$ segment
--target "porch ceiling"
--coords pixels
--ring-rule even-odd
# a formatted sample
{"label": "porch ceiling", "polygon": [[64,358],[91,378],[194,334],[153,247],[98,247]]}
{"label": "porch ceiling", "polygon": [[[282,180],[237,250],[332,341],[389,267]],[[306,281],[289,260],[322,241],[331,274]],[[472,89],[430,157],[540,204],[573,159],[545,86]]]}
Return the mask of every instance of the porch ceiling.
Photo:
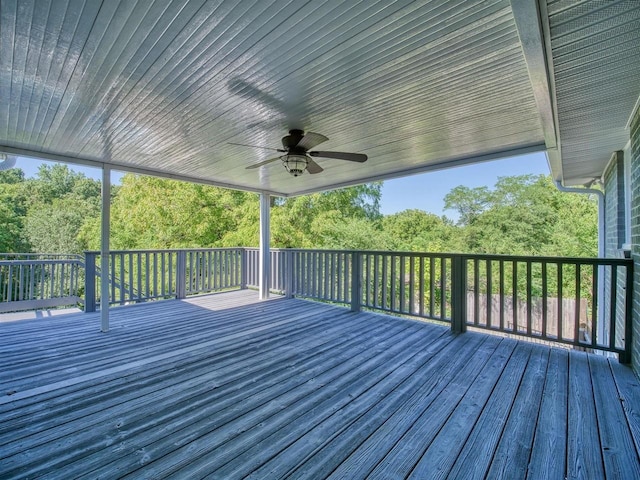
{"label": "porch ceiling", "polygon": [[[235,1],[171,1],[23,0],[0,4],[0,149],[8,152],[83,163],[110,164],[115,168],[288,196],[504,156],[556,147],[559,119],[562,154],[550,155],[555,176],[571,183],[591,174],[592,162],[605,162],[618,143],[638,92],[638,66],[624,63],[638,57],[638,28],[626,31],[627,41],[589,42],[624,17],[628,28],[638,24],[638,2],[582,2],[582,8],[562,8],[567,2],[549,2],[549,34],[556,70],[548,77],[543,38],[536,17],[536,0],[308,1],[279,0]],[[252,170],[244,168],[274,156],[275,152],[233,145],[229,142],[280,148],[280,139],[291,127],[321,133],[330,138],[320,149],[366,153],[370,160],[365,164],[319,159],[324,173],[290,177],[278,163]],[[609,116],[586,132],[576,119],[590,118],[611,102],[596,86],[588,61],[600,61],[597,52],[616,47],[616,65],[625,65],[624,75],[608,75],[610,91],[619,101],[614,124]],[[585,16],[585,9],[605,3],[629,12],[590,23],[583,43],[568,42],[584,59],[576,70],[565,48],[567,16]],[[603,131],[612,141],[596,150],[589,143]],[[592,89],[574,88],[574,78],[590,78]],[[554,80],[559,96],[554,99],[548,79]]]}

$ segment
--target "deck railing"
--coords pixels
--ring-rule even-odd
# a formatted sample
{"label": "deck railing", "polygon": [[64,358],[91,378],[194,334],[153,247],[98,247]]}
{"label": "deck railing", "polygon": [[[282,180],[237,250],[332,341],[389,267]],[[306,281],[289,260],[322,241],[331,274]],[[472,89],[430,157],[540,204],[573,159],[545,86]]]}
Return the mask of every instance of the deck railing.
{"label": "deck railing", "polygon": [[0,254],[0,309],[0,313],[15,311],[48,308],[81,304],[84,287],[84,265],[80,256],[70,255],[42,254]]}
{"label": "deck railing", "polygon": [[[166,298],[184,298],[189,295],[241,288],[243,281],[244,252],[242,248],[220,248],[216,249],[150,250],[120,251],[111,251],[109,255],[109,305],[122,305]],[[85,252],[87,277],[86,299],[87,311],[93,311],[100,302],[100,268],[101,260],[99,252]]]}
{"label": "deck railing", "polygon": [[628,259],[613,259],[463,255],[462,262],[465,296],[460,314],[465,320],[465,325],[585,348],[616,352],[624,357],[629,353],[631,333],[631,307],[633,283],[633,262]]}
{"label": "deck railing", "polygon": [[[353,310],[367,309],[446,322],[457,333],[472,327],[570,345],[575,347],[614,352],[627,362],[631,344],[631,318],[633,279],[633,262],[628,259],[573,258],[340,250],[272,249],[270,255],[270,290],[277,293],[348,305]],[[219,248],[169,250],[111,251],[109,257],[109,305],[118,305],[225,290],[259,287],[259,250],[254,248]],[[81,303],[84,294],[85,311],[93,311],[100,302],[100,252],[86,252],[84,263],[78,257],[35,255],[0,261],[0,312]]]}

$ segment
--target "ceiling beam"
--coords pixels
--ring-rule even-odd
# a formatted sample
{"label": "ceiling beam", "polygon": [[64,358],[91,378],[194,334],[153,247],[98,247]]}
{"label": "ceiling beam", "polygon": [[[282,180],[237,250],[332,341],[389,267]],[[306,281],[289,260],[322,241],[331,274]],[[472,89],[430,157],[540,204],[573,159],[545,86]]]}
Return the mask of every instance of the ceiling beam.
{"label": "ceiling beam", "polygon": [[140,168],[121,164],[114,162],[102,161],[70,156],[46,153],[22,148],[17,148],[0,145],[0,152],[42,160],[62,163],[79,165],[93,167],[101,169],[105,166],[111,167],[111,169],[124,172],[170,179],[174,180],[209,185],[229,189],[245,191],[255,193],[264,193],[276,196],[284,196],[274,191],[264,190],[258,190],[222,182],[212,181],[200,178],[176,174],[160,170]]}
{"label": "ceiling beam", "polygon": [[531,84],[541,120],[545,141],[547,148],[557,148],[557,136],[549,75],[545,50],[545,46],[537,0],[511,0],[513,14],[526,63]]}
{"label": "ceiling beam", "polygon": [[552,59],[550,47],[548,21],[546,10],[546,4],[543,0],[540,5],[537,0],[510,0],[514,17],[535,99],[539,113],[550,167],[555,180],[562,180],[562,171],[560,145],[554,83]]}

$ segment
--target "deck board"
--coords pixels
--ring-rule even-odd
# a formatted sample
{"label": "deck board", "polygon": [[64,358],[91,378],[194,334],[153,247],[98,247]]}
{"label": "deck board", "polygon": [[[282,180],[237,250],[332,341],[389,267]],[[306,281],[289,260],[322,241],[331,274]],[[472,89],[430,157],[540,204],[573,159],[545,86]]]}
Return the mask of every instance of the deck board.
{"label": "deck board", "polygon": [[640,470],[638,451],[638,380],[628,368],[601,357],[472,332],[456,335],[439,325],[365,312],[358,313],[323,303],[279,298],[260,303],[254,291],[240,291],[112,309],[111,332],[99,333],[99,314],[75,314],[0,324],[0,353],[4,362],[0,375],[0,478],[296,478],[548,478],[585,475],[634,478]]}
{"label": "deck board", "polygon": [[534,438],[527,475],[528,479],[553,478],[564,478],[566,474],[567,424],[568,376],[568,351],[559,349],[551,349],[544,384],[540,408],[534,434]]}

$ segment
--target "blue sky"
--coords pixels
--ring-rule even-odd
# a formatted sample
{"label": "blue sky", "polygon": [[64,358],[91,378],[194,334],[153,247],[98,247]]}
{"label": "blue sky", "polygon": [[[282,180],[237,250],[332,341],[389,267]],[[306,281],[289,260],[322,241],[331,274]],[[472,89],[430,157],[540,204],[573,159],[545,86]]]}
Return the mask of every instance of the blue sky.
{"label": "blue sky", "polygon": [[[444,211],[444,197],[450,190],[459,185],[464,185],[471,188],[482,186],[493,187],[499,177],[527,174],[549,174],[549,169],[545,153],[536,153],[460,167],[451,168],[433,172],[385,181],[382,191],[381,213],[386,214],[391,214],[407,209],[419,209],[439,215],[445,214],[449,217],[455,219],[454,211]],[[19,157],[16,167],[22,168],[28,178],[34,176],[42,163],[50,163],[37,160]],[[101,179],[101,171],[96,168],[70,165],[70,169],[83,173],[89,177],[97,179]],[[112,182],[117,183],[122,175],[117,172],[112,172]]]}

